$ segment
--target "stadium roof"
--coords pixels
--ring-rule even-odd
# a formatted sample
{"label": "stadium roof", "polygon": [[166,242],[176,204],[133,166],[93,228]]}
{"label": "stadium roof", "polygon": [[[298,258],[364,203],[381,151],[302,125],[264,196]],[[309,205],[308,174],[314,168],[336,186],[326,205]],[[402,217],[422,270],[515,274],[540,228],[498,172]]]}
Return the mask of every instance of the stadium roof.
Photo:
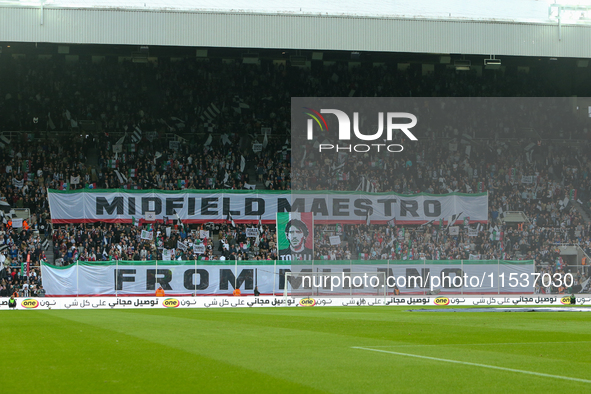
{"label": "stadium roof", "polygon": [[313,0],[281,1],[261,0],[256,2],[240,0],[48,0],[0,0],[0,41],[21,42],[85,43],[219,47],[268,48],[473,54],[591,58],[591,1],[559,0],[563,5],[558,22],[558,6],[549,0],[500,0],[478,1],[450,0],[400,0],[387,2],[378,0]]}
{"label": "stadium roof", "polygon": [[[283,1],[261,0],[255,2],[248,0],[173,0],[169,1],[161,0],[48,0],[44,2],[44,7],[71,8],[101,8],[125,10],[188,11],[196,11],[250,13],[270,13],[302,15],[361,16],[386,17],[430,18],[545,22],[548,18],[548,7],[544,1],[527,0],[515,1],[503,0],[483,1],[447,0],[400,0],[396,1],[372,0],[351,1],[327,0],[322,1],[312,0]],[[0,3],[40,6],[40,0],[4,0]]]}

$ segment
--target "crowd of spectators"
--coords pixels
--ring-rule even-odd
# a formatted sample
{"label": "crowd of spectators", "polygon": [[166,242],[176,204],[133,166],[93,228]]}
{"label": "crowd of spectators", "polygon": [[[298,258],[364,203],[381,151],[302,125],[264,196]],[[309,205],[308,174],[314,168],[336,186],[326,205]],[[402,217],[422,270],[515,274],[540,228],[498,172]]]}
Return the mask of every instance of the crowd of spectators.
{"label": "crowd of spectators", "polygon": [[[139,226],[118,223],[110,224],[65,225],[56,229],[53,233],[54,254],[58,265],[68,265],[79,261],[106,261],[119,260],[140,261],[163,260],[272,260],[276,257],[276,239],[275,232],[270,230],[269,226],[261,226],[256,238],[246,236],[246,225],[239,224],[235,227],[227,224],[185,225],[175,220],[168,223],[143,224]],[[146,238],[142,238],[142,231],[150,232],[151,236],[144,233]],[[216,247],[213,237],[218,241]]]}
{"label": "crowd of spectators", "polygon": [[[477,74],[448,71],[425,76],[411,68],[405,71],[385,67],[350,69],[342,64],[306,69],[263,62],[260,66],[187,60],[171,63],[145,64],[119,63],[62,65],[53,60],[10,59],[1,65],[7,84],[0,84],[0,130],[25,131],[3,147],[0,159],[0,198],[12,207],[30,209],[29,230],[20,232],[4,223],[0,225],[5,260],[1,278],[5,290],[7,281],[22,284],[21,264],[29,254],[37,261],[45,260],[44,239],[52,239],[54,261],[66,265],[78,260],[236,259],[241,260],[275,260],[277,239],[274,226],[264,226],[257,238],[247,238],[245,225],[187,226],[179,222],[152,225],[153,239],[141,239],[141,227],[119,223],[52,226],[46,195],[48,189],[114,188],[175,190],[184,189],[257,189],[280,190],[303,189],[362,190],[403,193],[489,193],[489,222],[472,238],[464,227],[456,237],[435,225],[419,226],[373,225],[315,226],[315,259],[401,259],[536,259],[540,270],[565,271],[555,245],[578,244],[591,254],[591,230],[576,205],[591,209],[589,143],[587,129],[577,121],[569,128],[560,128],[565,102],[555,101],[555,116],[544,115],[508,128],[490,120],[484,126],[479,116],[466,114],[459,128],[432,129],[419,144],[398,155],[370,154],[357,161],[352,155],[335,155],[334,160],[320,162],[311,155],[292,161],[289,139],[291,97],[335,97],[352,95],[360,97],[481,96],[551,96],[556,93],[535,80],[535,74]],[[521,230],[507,226],[501,220],[507,211],[523,211],[529,219]],[[82,128],[83,121],[93,121],[97,128],[88,135]],[[518,131],[533,128],[537,133],[518,139],[513,138]],[[341,235],[341,245],[330,245],[329,235]],[[70,137],[52,138],[54,130],[68,131]],[[566,139],[566,144],[551,143],[551,138]],[[590,274],[581,269],[579,282]],[[205,253],[197,253],[194,246],[205,247]]]}

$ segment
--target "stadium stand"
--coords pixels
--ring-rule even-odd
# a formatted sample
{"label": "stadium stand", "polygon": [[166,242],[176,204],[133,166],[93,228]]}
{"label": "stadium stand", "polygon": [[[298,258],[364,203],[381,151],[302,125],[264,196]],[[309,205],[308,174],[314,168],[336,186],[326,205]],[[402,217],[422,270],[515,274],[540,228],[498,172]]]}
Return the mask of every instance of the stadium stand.
{"label": "stadium stand", "polygon": [[[28,209],[30,230],[11,229],[7,221],[0,226],[5,268],[0,272],[1,291],[8,294],[15,289],[22,292],[24,281],[21,265],[30,253],[32,261],[48,260],[64,266],[79,260],[161,260],[160,244],[174,250],[173,259],[275,260],[277,239],[274,226],[266,226],[258,239],[249,242],[245,235],[245,225],[220,224],[207,227],[213,236],[205,241],[207,253],[199,257],[177,247],[179,241],[198,242],[193,232],[207,228],[201,225],[188,226],[173,220],[175,227],[169,236],[161,224],[154,224],[158,239],[149,242],[140,238],[140,226],[106,223],[52,226],[46,196],[48,188],[64,190],[89,189],[244,189],[291,190],[292,177],[306,180],[302,187],[311,191],[329,183],[334,190],[363,190],[381,192],[446,194],[489,192],[489,224],[479,228],[478,235],[469,238],[466,227],[453,237],[433,223],[425,226],[377,225],[315,226],[315,259],[535,259],[539,272],[559,273],[576,272],[576,285],[581,286],[589,277],[588,266],[591,253],[591,192],[588,130],[582,125],[574,130],[559,130],[560,119],[537,119],[528,126],[536,130],[534,137],[516,139],[507,128],[492,132],[476,125],[476,119],[466,118],[472,150],[468,158],[461,151],[465,135],[453,130],[436,131],[432,142],[424,142],[421,153],[404,153],[389,159],[378,158],[369,166],[348,160],[338,172],[331,163],[319,163],[309,158],[292,170],[290,153],[284,148],[290,125],[290,98],[297,96],[350,96],[373,97],[442,96],[453,97],[554,96],[552,85],[538,82],[536,73],[487,73],[482,76],[450,70],[425,76],[417,69],[398,70],[386,67],[348,68],[341,64],[309,69],[263,63],[258,65],[187,60],[159,64],[111,63],[62,64],[56,60],[7,59],[2,64],[5,83],[0,84],[0,129],[12,135],[0,160],[0,198],[13,208]],[[564,261],[558,247],[575,244],[586,256],[587,265]],[[38,267],[29,274],[35,292],[41,279]],[[508,212],[521,212],[525,219],[518,223],[507,221]],[[257,131],[266,126],[276,131],[268,140]],[[340,233],[343,243],[330,246],[328,236]],[[261,153],[250,149],[253,142],[263,143]],[[123,146],[120,152],[113,152],[113,145]],[[539,289],[550,293],[566,289]],[[442,142],[450,148],[442,151]]]}

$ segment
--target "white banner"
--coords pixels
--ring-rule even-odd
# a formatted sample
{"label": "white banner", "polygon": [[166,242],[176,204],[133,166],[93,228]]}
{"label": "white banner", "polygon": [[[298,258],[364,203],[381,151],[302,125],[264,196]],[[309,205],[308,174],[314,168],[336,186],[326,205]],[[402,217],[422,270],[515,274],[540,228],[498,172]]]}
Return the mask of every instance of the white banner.
{"label": "white banner", "polygon": [[521,181],[521,183],[527,184],[531,184],[534,183],[534,177],[532,176],[522,176]]}
{"label": "white banner", "polygon": [[210,238],[209,235],[209,230],[200,230],[200,233],[199,238],[202,239]]}
{"label": "white banner", "polygon": [[341,241],[340,236],[336,235],[335,236],[331,236],[329,237],[330,245],[340,245],[341,243]]}
{"label": "white banner", "polygon": [[469,228],[468,231],[468,235],[469,237],[473,237],[478,236],[478,229],[476,228]]}
{"label": "white banner", "polygon": [[259,234],[259,230],[256,228],[246,228],[246,236],[248,237],[252,237],[256,238]]}
{"label": "white banner", "polygon": [[194,244],[193,249],[196,254],[204,254],[205,252],[205,245],[203,244]]}
{"label": "white banner", "polygon": [[263,147],[262,143],[254,143],[252,147],[254,153],[256,153],[261,152]]}
{"label": "white banner", "polygon": [[12,221],[12,227],[15,228],[22,228],[23,226],[23,219],[21,218],[13,218]]}
{"label": "white banner", "polygon": [[154,239],[153,238],[153,233],[152,231],[142,230],[141,233],[141,239],[150,240]]}
{"label": "white banner", "polygon": [[449,235],[454,236],[458,236],[459,234],[459,226],[450,226],[449,229]]}
{"label": "white banner", "polygon": [[233,219],[239,223],[258,223],[259,216],[268,223],[273,223],[277,212],[313,212],[315,223],[322,224],[347,223],[366,223],[368,210],[372,224],[385,224],[394,217],[398,225],[411,224],[420,224],[460,214],[456,221],[470,216],[470,222],[486,222],[488,218],[488,194],[461,194],[433,195],[421,194],[408,196],[391,193],[377,193],[351,192],[347,193],[317,192],[270,192],[187,190],[175,192],[149,191],[98,190],[61,191],[49,190],[48,195],[53,223],[74,223],[107,220],[115,222],[131,222],[132,216],[141,216],[154,211],[156,220],[162,220],[165,216],[170,217],[177,213],[183,222],[192,223],[224,222],[231,210]]}
{"label": "white banner", "polygon": [[[212,266],[203,261],[165,261],[136,263],[120,261],[107,263],[101,262],[82,262],[65,268],[57,267],[47,264],[42,265],[43,284],[48,296],[87,295],[153,295],[157,287],[156,280],[170,295],[197,294],[201,295],[232,294],[235,284],[246,294],[254,291],[255,283],[262,294],[284,294],[285,272],[310,272],[315,269],[312,265],[302,265],[292,266],[280,261],[250,262],[220,261]],[[387,283],[392,290],[395,284],[403,294],[423,294],[427,291],[440,291],[444,293],[482,294],[513,293],[533,293],[535,280],[533,261],[508,262],[484,261],[464,261],[434,262],[426,261],[422,264],[410,264],[402,261],[382,262],[375,264],[336,261],[330,264],[323,262],[322,269],[332,273],[347,275],[351,272],[385,272],[387,277],[392,277],[394,281]],[[289,289],[302,291],[306,289],[301,278],[291,278]],[[170,257],[170,249],[163,251]],[[323,288],[323,294],[328,292]]]}

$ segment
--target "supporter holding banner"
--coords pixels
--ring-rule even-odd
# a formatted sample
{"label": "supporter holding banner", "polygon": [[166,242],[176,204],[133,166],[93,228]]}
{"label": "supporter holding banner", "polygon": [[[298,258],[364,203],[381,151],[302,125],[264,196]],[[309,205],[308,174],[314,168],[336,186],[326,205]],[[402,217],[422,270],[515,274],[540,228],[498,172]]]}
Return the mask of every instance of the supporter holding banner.
{"label": "supporter holding banner", "polygon": [[329,241],[330,241],[330,245],[340,245],[341,243],[341,241],[340,236],[336,235],[334,236],[330,236]]}
{"label": "supporter holding banner", "polygon": [[259,237],[259,230],[256,228],[247,228],[246,231],[246,235],[247,237],[251,237],[256,238],[258,235]]}

